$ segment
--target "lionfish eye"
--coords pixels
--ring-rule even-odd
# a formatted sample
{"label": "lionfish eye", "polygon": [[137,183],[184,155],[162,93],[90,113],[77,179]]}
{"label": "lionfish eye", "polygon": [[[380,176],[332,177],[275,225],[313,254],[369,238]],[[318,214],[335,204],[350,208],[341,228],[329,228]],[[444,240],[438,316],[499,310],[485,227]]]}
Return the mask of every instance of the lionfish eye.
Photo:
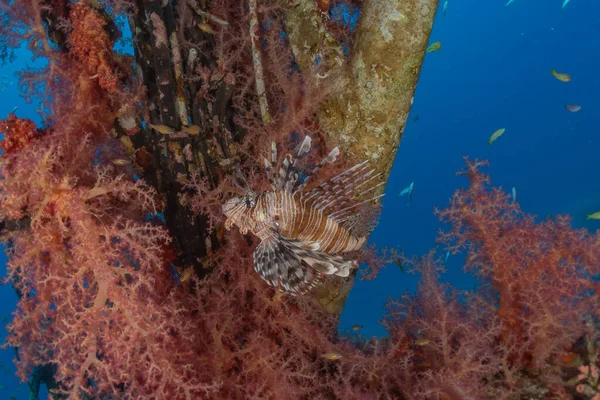
{"label": "lionfish eye", "polygon": [[252,200],[248,198],[245,201],[245,203],[247,208],[251,208],[253,204],[252,205]]}

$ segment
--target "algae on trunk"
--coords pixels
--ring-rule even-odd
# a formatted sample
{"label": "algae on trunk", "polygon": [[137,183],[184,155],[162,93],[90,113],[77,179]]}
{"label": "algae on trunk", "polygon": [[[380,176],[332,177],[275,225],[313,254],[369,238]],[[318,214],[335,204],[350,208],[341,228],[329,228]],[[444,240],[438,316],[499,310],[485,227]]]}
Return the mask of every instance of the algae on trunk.
{"label": "algae on trunk", "polygon": [[[292,1],[286,19],[289,39],[300,69],[307,70],[318,60],[323,71],[313,78],[318,82],[331,73],[337,76],[336,85],[319,111],[319,122],[333,142],[340,143],[344,154],[354,160],[360,161],[369,159],[374,168],[388,179],[410,109],[438,3],[438,0],[367,0],[362,3],[361,14],[349,60],[345,60],[342,45],[328,32],[324,18],[328,18],[313,0]],[[316,296],[327,311],[337,314],[341,313],[350,288],[336,287],[316,291]]]}

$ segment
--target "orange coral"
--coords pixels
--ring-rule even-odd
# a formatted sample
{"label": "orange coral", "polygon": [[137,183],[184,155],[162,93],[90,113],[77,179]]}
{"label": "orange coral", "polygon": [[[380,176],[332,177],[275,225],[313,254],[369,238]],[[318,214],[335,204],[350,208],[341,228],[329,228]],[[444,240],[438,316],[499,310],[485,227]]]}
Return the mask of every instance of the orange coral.
{"label": "orange coral", "polygon": [[113,67],[111,64],[111,51],[113,44],[104,28],[107,22],[85,3],[80,2],[74,5],[70,13],[71,21],[74,27],[70,37],[72,47],[71,51],[75,55],[83,62],[92,75],[96,75],[99,81],[99,85],[109,93],[115,93],[117,86],[117,78]]}

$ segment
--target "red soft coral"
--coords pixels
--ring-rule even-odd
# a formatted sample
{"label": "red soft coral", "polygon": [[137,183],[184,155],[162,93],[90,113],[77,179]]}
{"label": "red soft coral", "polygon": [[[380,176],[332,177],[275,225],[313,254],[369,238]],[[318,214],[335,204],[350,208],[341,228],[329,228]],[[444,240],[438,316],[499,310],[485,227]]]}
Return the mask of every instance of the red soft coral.
{"label": "red soft coral", "polygon": [[507,343],[514,340],[527,346],[532,365],[540,367],[555,353],[572,344],[584,332],[583,315],[593,315],[600,306],[598,292],[600,288],[600,234],[591,235],[584,230],[576,230],[570,227],[570,217],[562,216],[537,223],[535,217],[523,213],[517,203],[510,201],[510,196],[499,188],[491,188],[489,178],[478,169],[485,163],[467,161],[467,169],[461,173],[469,178],[471,184],[468,189],[460,190],[454,194],[449,208],[439,212],[441,219],[452,224],[450,232],[442,236],[441,241],[450,245],[451,252],[464,248],[468,251],[466,269],[492,283],[499,295],[497,312],[503,323],[503,341]]}
{"label": "red soft coral", "polygon": [[389,303],[385,323],[393,339],[399,341],[406,337],[411,337],[413,371],[419,378],[413,385],[412,391],[420,398],[441,398],[462,399],[486,395],[486,379],[496,373],[499,359],[495,344],[500,331],[499,323],[492,312],[481,305],[481,300],[477,297],[466,299],[448,285],[439,281],[438,272],[441,268],[434,261],[430,253],[413,269],[422,274],[416,296],[405,296]]}

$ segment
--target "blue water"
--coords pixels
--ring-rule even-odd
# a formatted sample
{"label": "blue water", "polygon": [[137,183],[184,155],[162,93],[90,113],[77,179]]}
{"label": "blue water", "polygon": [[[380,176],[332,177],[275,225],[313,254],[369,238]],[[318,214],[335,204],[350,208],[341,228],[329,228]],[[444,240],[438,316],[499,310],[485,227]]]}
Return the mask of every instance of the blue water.
{"label": "blue water", "polygon": [[[442,227],[433,213],[434,207],[445,207],[455,189],[466,184],[465,179],[454,176],[463,166],[462,156],[490,159],[492,182],[508,191],[516,186],[518,200],[525,211],[542,217],[559,214],[571,214],[574,226],[595,230],[600,226],[600,221],[585,221],[585,214],[600,210],[600,181],[596,175],[600,169],[600,95],[600,3],[596,0],[573,0],[561,14],[562,0],[517,0],[506,8],[500,0],[450,0],[446,18],[439,11],[430,40],[443,42],[440,52],[427,54],[415,96],[413,107],[387,188],[382,219],[371,240],[378,245],[400,248],[409,255],[421,255],[433,247],[437,230]],[[373,281],[356,281],[341,319],[340,329],[345,330],[356,324],[364,325],[359,333],[367,337],[386,333],[379,323],[387,299],[415,289],[417,277],[404,273],[395,265],[390,265]],[[26,52],[20,52],[16,63],[0,67],[0,79],[15,82],[0,93],[0,117],[4,117],[13,107],[19,106],[17,115],[39,121],[33,105],[27,105],[18,95],[17,83],[13,73],[31,62]],[[11,362],[14,351],[0,351],[0,398],[26,399],[27,386],[17,382]],[[461,256],[450,256],[444,279],[463,289],[474,287],[474,279],[461,273]],[[9,286],[0,287],[0,320],[11,313],[17,298]],[[407,198],[395,196],[412,182],[416,182],[411,205],[407,206]],[[549,74],[551,68],[571,74],[572,82],[562,83]],[[507,130],[491,147],[486,144],[490,135],[500,127]],[[582,104],[581,112],[567,112],[563,106],[573,103]]]}
{"label": "blue water", "polygon": [[[441,51],[426,56],[410,115],[387,187],[382,219],[370,240],[377,245],[401,248],[409,255],[422,255],[435,246],[436,231],[443,226],[433,214],[434,207],[445,207],[450,197],[458,187],[466,185],[466,179],[454,176],[464,165],[463,156],[490,160],[492,182],[510,192],[513,185],[517,190],[517,198],[524,211],[542,217],[560,214],[571,214],[574,227],[596,230],[600,225],[600,221],[585,221],[585,215],[600,209],[600,140],[600,2],[592,0],[572,0],[561,14],[561,0],[517,0],[506,8],[504,1],[449,0],[446,18],[438,11],[429,42],[442,41]],[[340,325],[343,331],[355,324],[364,325],[359,333],[367,337],[386,334],[379,323],[387,299],[415,289],[418,277],[401,272],[399,267],[392,263],[373,281],[357,281],[347,301]],[[460,289],[472,288],[476,281],[463,274],[460,257],[449,257],[445,279]],[[407,199],[396,195],[411,182],[415,182],[411,205],[406,207]],[[571,74],[571,83],[560,82],[548,73],[553,69]],[[491,146],[486,145],[490,135],[499,128],[506,128],[505,133]],[[564,105],[578,103],[583,107],[577,114],[566,111]]]}

